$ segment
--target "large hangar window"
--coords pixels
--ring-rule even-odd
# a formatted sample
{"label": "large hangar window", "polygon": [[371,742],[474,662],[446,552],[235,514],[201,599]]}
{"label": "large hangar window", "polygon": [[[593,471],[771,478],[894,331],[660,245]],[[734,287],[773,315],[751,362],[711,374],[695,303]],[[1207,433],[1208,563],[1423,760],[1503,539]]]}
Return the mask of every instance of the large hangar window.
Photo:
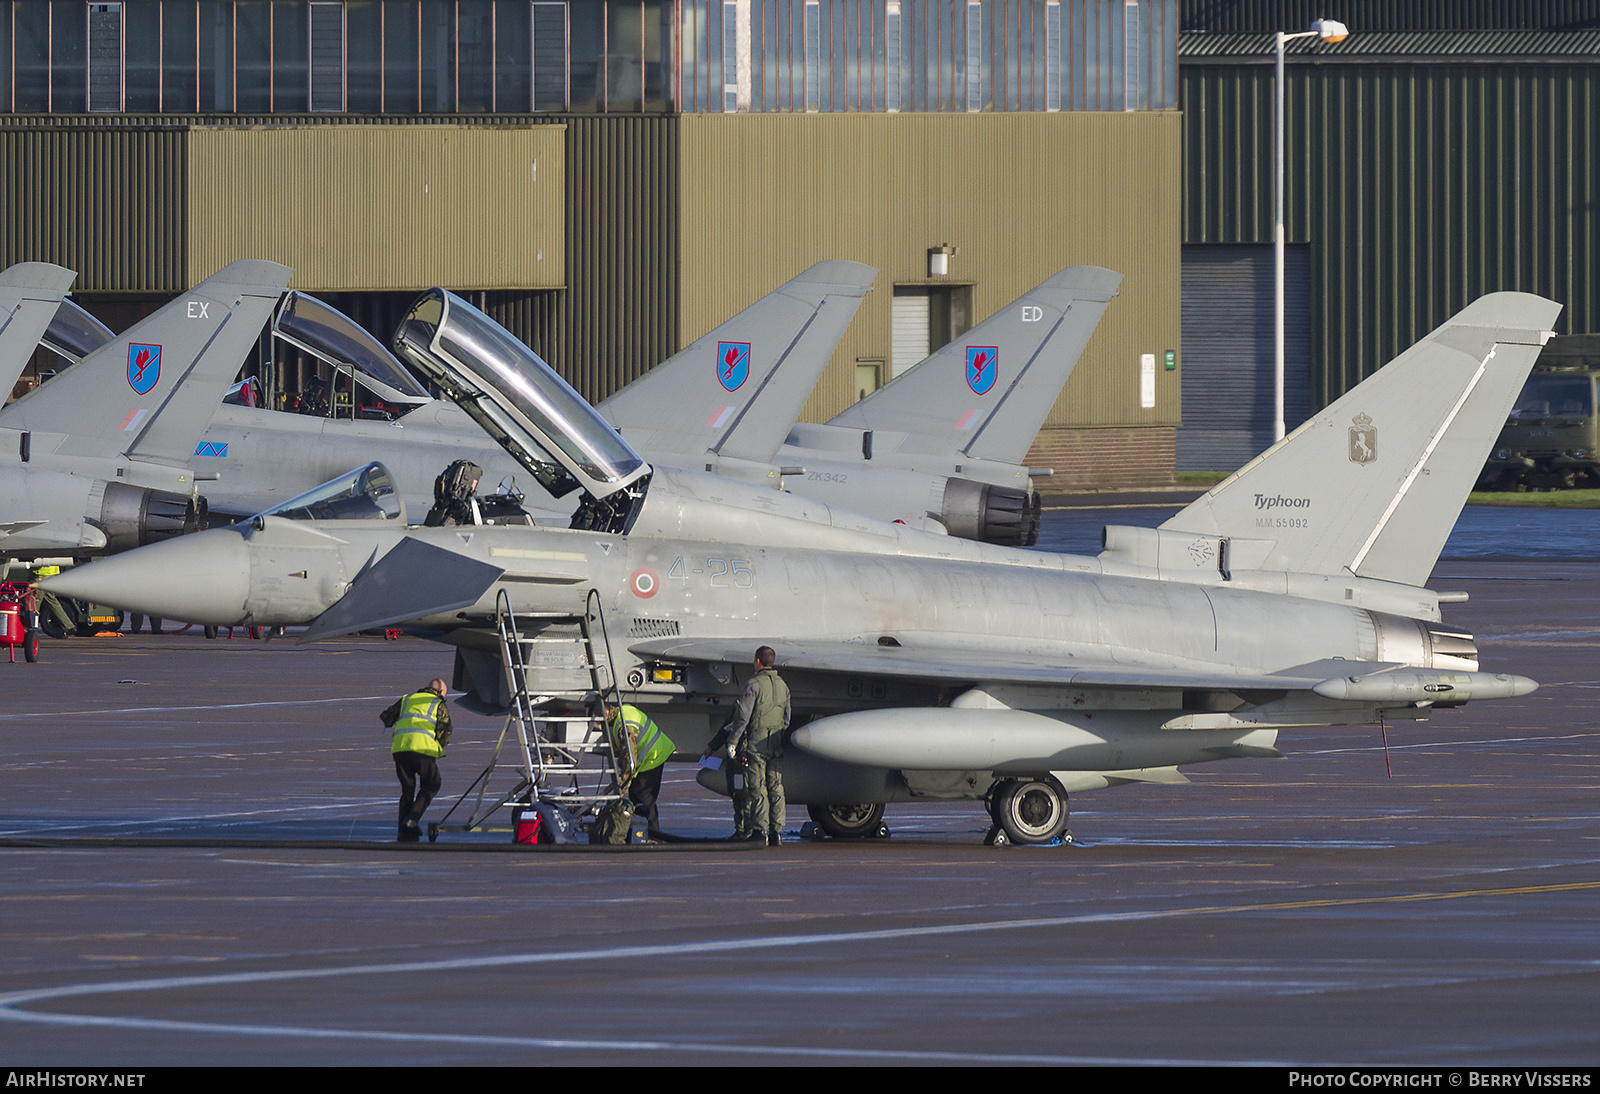
{"label": "large hangar window", "polygon": [[317,2],[310,4],[310,45],[309,88],[310,110],[314,112],[341,112],[346,109],[345,86],[345,5],[338,3]]}
{"label": "large hangar window", "polygon": [[1177,0],[136,0],[7,0],[0,23],[0,112],[52,113],[409,114],[422,113],[929,112],[1175,109]]}
{"label": "large hangar window", "polygon": [[90,3],[88,17],[88,108],[92,112],[123,110],[123,3]]}

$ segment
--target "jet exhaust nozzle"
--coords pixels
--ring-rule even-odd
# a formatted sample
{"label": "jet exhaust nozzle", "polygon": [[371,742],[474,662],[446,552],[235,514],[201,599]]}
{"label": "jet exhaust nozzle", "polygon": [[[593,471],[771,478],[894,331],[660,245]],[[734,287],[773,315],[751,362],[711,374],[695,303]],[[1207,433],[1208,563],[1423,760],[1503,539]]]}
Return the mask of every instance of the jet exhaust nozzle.
{"label": "jet exhaust nozzle", "polygon": [[200,526],[206,511],[205,503],[189,496],[117,482],[107,482],[97,523],[107,536],[107,548],[111,551],[126,550],[193,532]]}
{"label": "jet exhaust nozzle", "polygon": [[1041,498],[1029,488],[1020,489],[951,477],[946,482],[939,519],[953,536],[1004,546],[1030,547],[1037,543],[1042,507]]}

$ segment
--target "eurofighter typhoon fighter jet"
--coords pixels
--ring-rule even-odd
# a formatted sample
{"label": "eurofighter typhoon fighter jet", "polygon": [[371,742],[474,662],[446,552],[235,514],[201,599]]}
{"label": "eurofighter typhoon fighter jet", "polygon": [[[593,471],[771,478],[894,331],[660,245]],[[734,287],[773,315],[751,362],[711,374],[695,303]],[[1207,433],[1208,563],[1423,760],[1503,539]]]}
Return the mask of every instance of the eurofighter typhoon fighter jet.
{"label": "eurofighter typhoon fighter jet", "polygon": [[[860,263],[836,260],[816,264],[601,403],[598,410],[652,463],[706,471],[793,492],[884,519],[1006,545],[1030,545],[1036,540],[1040,506],[1021,461],[1112,296],[1121,275],[1096,267],[1072,267],[1048,280],[836,419],[854,424],[800,425],[795,421],[878,271]],[[394,422],[334,419],[228,404],[218,407],[189,464],[207,482],[206,501],[213,514],[249,516],[316,487],[367,461],[382,462],[413,518],[428,510],[434,478],[452,460],[466,457],[483,468],[484,486],[515,480],[522,469],[452,402],[433,400],[402,365],[358,324],[312,296],[291,291],[278,308],[273,334],[343,371],[351,371],[388,403],[415,407]],[[69,334],[46,343],[71,358],[83,357],[114,336],[68,300],[53,323]],[[543,519],[565,519],[561,503],[535,490],[526,503]]]}
{"label": "eurofighter typhoon fighter jet", "polygon": [[[205,482],[209,510],[241,517],[258,513],[372,460],[385,464],[409,512],[419,517],[431,506],[434,479],[452,460],[467,458],[482,467],[486,486],[527,472],[451,401],[434,399],[384,346],[353,320],[311,295],[289,291],[272,318],[274,336],[349,374],[389,404],[413,407],[394,422],[330,418],[224,403],[215,408],[188,464]],[[699,339],[600,406],[622,430],[664,463],[714,463],[715,471],[778,488],[783,478],[773,458],[870,287],[876,269],[850,260],[818,263]],[[0,318],[0,367],[12,361],[18,375],[48,322],[44,343],[74,362],[99,350],[116,337],[74,303],[61,300],[74,275],[59,267],[34,263],[8,271],[18,288],[10,289],[0,273],[0,307],[19,313],[9,328]],[[718,350],[741,350],[737,365],[716,366]],[[528,503],[541,509],[561,504],[536,490]],[[42,277],[54,291],[26,287]]]}
{"label": "eurofighter typhoon fighter jet", "polygon": [[[1441,595],[1423,586],[1491,445],[1560,308],[1531,294],[1497,293],[1481,298],[1158,529],[1109,527],[1097,558],[1001,548],[871,520],[814,501],[698,473],[650,467],[560,379],[467,303],[435,289],[419,300],[397,334],[397,351],[423,369],[544,483],[583,496],[570,528],[406,528],[382,521],[317,522],[273,516],[167,541],[45,580],[43,588],[140,612],[215,624],[310,624],[306,640],[405,622],[457,646],[456,684],[506,700],[495,629],[502,596],[523,635],[557,636],[586,621],[625,700],[648,709],[690,755],[725,718],[756,645],[775,646],[797,711],[784,773],[788,795],[837,835],[875,831],[884,803],[929,799],[983,799],[999,832],[1018,842],[1053,842],[1066,828],[1068,794],[1135,781],[1182,782],[1181,766],[1229,758],[1276,756],[1280,728],[1426,718],[1434,709],[1531,692],[1532,679],[1481,671],[1474,639],[1441,621]],[[572,665],[540,664],[528,686],[555,701],[581,695],[589,680]]]}
{"label": "eurofighter typhoon fighter jet", "polygon": [[[187,466],[211,413],[271,314],[293,271],[276,263],[248,260],[231,264],[0,412],[0,553],[10,557],[102,554],[193,530],[205,514],[193,474]],[[13,384],[36,343],[55,344],[46,332],[54,317],[35,307],[28,331],[3,330],[2,372]],[[56,294],[50,314],[63,302]],[[69,281],[71,272],[52,267]]]}
{"label": "eurofighter typhoon fighter jet", "polygon": [[1123,275],[1100,267],[1078,265],[1058,273],[823,425],[796,422],[776,459],[803,467],[805,474],[790,489],[830,504],[917,525],[923,516],[932,517],[952,535],[1010,546],[1032,546],[1037,540],[1041,501],[1030,485],[1031,470],[1022,462],[1120,283]]}
{"label": "eurofighter typhoon fighter jet", "polygon": [[[1122,275],[1099,267],[1078,265],[1055,275],[822,426],[796,421],[854,311],[834,304],[833,325],[809,353],[790,343],[788,329],[770,321],[749,325],[736,337],[714,331],[674,358],[603,401],[597,409],[651,462],[770,484],[781,472],[785,490],[841,508],[971,539],[1016,546],[1036,543],[1040,509],[1022,461],[1120,283]],[[832,262],[813,267],[803,278],[827,268],[842,283],[853,270],[862,295],[876,271],[855,263]],[[664,408],[680,408],[679,421],[663,420]],[[758,369],[764,355],[772,367]]]}

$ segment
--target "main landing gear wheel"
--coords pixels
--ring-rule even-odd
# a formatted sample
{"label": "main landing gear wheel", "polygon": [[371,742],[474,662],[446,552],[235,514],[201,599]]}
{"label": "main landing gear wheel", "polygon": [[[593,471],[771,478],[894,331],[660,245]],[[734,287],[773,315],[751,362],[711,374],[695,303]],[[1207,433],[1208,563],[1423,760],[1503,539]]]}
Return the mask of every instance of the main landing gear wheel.
{"label": "main landing gear wheel", "polygon": [[1053,780],[1006,780],[995,787],[990,796],[988,807],[992,818],[1011,843],[1022,844],[1050,844],[1066,831],[1069,818],[1068,797]]}
{"label": "main landing gear wheel", "polygon": [[884,805],[880,804],[807,805],[808,815],[827,836],[842,839],[856,839],[878,836],[883,828]]}

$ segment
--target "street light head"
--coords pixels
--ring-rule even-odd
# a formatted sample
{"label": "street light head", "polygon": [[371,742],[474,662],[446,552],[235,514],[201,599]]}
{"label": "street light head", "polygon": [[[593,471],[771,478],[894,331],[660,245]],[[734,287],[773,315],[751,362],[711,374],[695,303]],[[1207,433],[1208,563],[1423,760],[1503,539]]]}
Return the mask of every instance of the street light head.
{"label": "street light head", "polygon": [[1349,29],[1344,23],[1333,20],[1320,19],[1311,23],[1311,30],[1318,35],[1322,41],[1333,43],[1341,42],[1349,36]]}

